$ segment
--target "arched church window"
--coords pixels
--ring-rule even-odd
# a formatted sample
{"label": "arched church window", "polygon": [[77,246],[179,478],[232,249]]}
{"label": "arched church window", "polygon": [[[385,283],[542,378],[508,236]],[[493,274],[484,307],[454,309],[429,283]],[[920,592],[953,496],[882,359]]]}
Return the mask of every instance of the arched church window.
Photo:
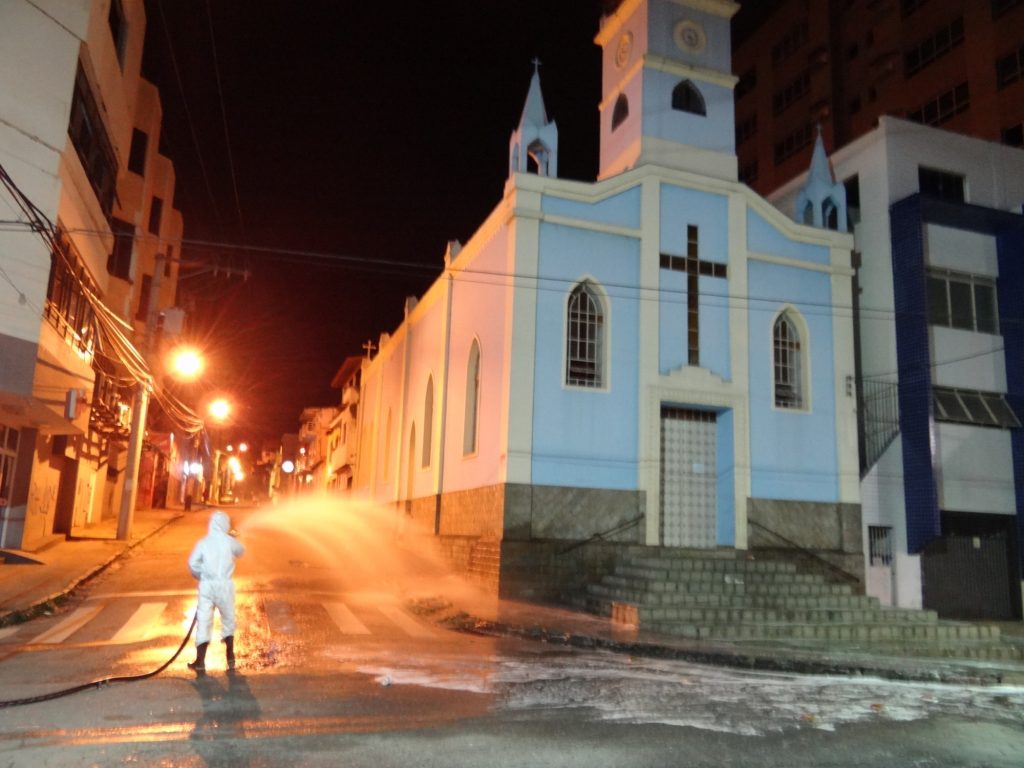
{"label": "arched church window", "polygon": [[585,281],[578,284],[569,296],[567,318],[566,384],[572,386],[599,388],[605,385],[605,312],[602,300],[593,284]]}
{"label": "arched church window", "polygon": [[432,377],[428,377],[426,388],[424,403],[423,432],[422,463],[423,468],[429,467],[431,462],[432,432],[432,423],[434,398]]}
{"label": "arched church window", "polygon": [[805,408],[806,395],[805,391],[806,351],[803,347],[799,327],[796,318],[788,309],[777,316],[773,329],[774,393],[774,403],[777,408],[800,409]]}
{"label": "arched church window", "polygon": [[625,121],[629,114],[629,105],[627,97],[621,93],[616,100],[613,109],[611,127],[613,131],[616,129]]}
{"label": "arched church window", "polygon": [[704,98],[700,92],[692,82],[688,80],[683,80],[674,87],[672,94],[672,109],[702,116],[706,116],[706,106]]}
{"label": "arched church window", "polygon": [[465,456],[475,453],[477,449],[478,419],[480,388],[480,348],[478,342],[475,338],[471,346],[467,363],[463,452]]}

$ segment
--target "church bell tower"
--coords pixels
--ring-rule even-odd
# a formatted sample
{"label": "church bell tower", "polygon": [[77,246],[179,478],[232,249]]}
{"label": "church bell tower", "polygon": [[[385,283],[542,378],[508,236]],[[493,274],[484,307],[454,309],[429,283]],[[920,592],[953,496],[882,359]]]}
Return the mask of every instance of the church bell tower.
{"label": "church bell tower", "polygon": [[731,73],[730,21],[740,6],[731,0],[622,0],[618,10],[604,18],[595,42],[602,47],[602,100],[600,104],[600,178],[606,178],[641,165],[651,163],[731,181],[737,180],[733,89],[738,79]]}
{"label": "church bell tower", "polygon": [[509,175],[518,172],[532,172],[542,176],[557,177],[558,141],[558,132],[556,123],[548,117],[541,90],[539,72],[540,61],[534,59],[534,69],[520,121],[510,138],[509,161]]}

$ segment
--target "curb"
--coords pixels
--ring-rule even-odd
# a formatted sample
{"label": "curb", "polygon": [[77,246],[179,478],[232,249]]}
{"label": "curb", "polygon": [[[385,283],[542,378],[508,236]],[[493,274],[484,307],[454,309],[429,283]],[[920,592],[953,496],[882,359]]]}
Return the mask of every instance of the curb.
{"label": "curb", "polygon": [[[1021,673],[1005,669],[988,669],[959,665],[942,660],[908,658],[906,666],[874,664],[868,659],[848,660],[802,657],[783,654],[772,655],[749,651],[707,650],[691,649],[644,641],[618,641],[601,637],[543,628],[538,625],[528,628],[504,624],[460,613],[443,619],[439,623],[446,628],[470,634],[489,637],[511,637],[586,649],[602,650],[650,658],[659,658],[748,670],[851,677],[876,677],[895,681],[987,686],[1003,684],[1008,676],[1019,679]],[[927,669],[916,665],[928,664]]]}
{"label": "curb", "polygon": [[172,523],[184,517],[184,513],[178,513],[153,529],[143,536],[127,544],[124,548],[90,570],[81,576],[76,578],[63,588],[24,608],[17,609],[0,614],[0,628],[25,622],[42,614],[47,610],[60,605],[78,588],[108,568],[116,561],[135,548],[166,528]]}

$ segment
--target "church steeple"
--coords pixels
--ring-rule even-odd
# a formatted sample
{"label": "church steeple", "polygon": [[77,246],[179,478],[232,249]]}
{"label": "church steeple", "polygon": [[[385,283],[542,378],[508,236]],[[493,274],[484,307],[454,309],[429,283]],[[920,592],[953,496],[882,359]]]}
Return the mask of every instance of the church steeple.
{"label": "church steeple", "polygon": [[622,0],[615,12],[604,18],[595,42],[603,48],[603,97],[600,106],[600,178],[606,178],[646,163],[656,164],[732,181],[737,179],[733,88],[737,80],[731,73],[730,19],[740,8],[734,0]]}
{"label": "church steeple", "polygon": [[821,228],[833,228],[843,232],[847,232],[847,214],[846,191],[843,184],[834,181],[825,150],[820,126],[819,124],[807,180],[797,198],[795,216],[797,221]]}
{"label": "church steeple", "polygon": [[509,168],[510,177],[514,172],[533,172],[543,176],[557,177],[558,133],[556,123],[548,118],[541,90],[539,74],[540,62],[535,59],[533,74],[518,127],[513,132],[510,139]]}

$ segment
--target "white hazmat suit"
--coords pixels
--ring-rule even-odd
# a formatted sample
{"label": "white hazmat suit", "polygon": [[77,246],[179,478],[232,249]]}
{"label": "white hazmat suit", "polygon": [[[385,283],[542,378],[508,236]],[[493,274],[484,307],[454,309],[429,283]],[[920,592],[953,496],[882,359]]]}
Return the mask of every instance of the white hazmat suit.
{"label": "white hazmat suit", "polygon": [[211,513],[208,534],[197,542],[189,558],[188,564],[193,577],[199,581],[198,594],[196,646],[210,642],[214,607],[219,611],[221,619],[221,638],[226,639],[232,637],[235,630],[235,588],[232,580],[235,559],[244,553],[244,546],[230,534],[230,518],[223,512],[218,510]]}

